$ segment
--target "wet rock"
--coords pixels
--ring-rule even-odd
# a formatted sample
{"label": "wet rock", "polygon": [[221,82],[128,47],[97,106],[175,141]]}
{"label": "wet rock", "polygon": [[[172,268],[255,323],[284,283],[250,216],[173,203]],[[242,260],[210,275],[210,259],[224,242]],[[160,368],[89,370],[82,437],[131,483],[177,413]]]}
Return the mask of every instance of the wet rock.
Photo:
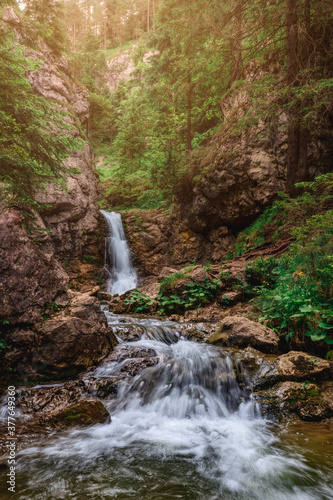
{"label": "wet rock", "polygon": [[92,425],[106,423],[110,421],[110,416],[107,410],[99,400],[82,400],[75,403],[56,415],[53,422],[59,427],[63,428],[63,427],[67,428],[79,426],[80,427],[84,427]]}
{"label": "wet rock", "polygon": [[156,355],[156,353],[153,349],[147,348],[124,345],[118,345],[106,360],[107,363],[113,362],[117,363],[116,374],[126,375],[131,377],[137,375],[141,371],[148,367],[154,366],[158,363],[159,359]]}
{"label": "wet rock", "polygon": [[248,348],[237,351],[233,353],[233,357],[235,361],[237,372],[245,382],[247,384],[251,385],[251,387],[256,387],[256,381],[260,372],[264,369],[270,369],[274,360],[270,358],[274,357],[263,353],[251,347],[246,347]]}
{"label": "wet rock", "polygon": [[268,390],[255,394],[263,410],[264,414],[272,415],[276,418],[280,419],[291,414],[297,414],[302,420],[309,421],[320,421],[329,418],[333,416],[333,402],[328,393],[333,390],[333,382],[327,382],[326,388],[317,384],[306,382],[293,382],[287,381],[278,384],[268,391]]}
{"label": "wet rock", "polygon": [[131,377],[135,376],[140,372],[145,369],[153,366],[157,364],[159,360],[157,357],[150,357],[146,358],[133,359],[126,361],[122,367],[121,368],[121,372],[126,374]]}
{"label": "wet rock", "polygon": [[50,387],[42,387],[25,390],[21,390],[17,403],[17,407],[21,410],[23,414],[28,415],[37,419],[37,421],[43,422],[52,420],[57,413],[66,409],[69,405],[83,397],[83,391],[84,385],[80,382],[74,381],[76,382],[68,382],[62,385],[57,385]]}
{"label": "wet rock", "polygon": [[276,358],[274,362],[269,366],[263,366],[259,372],[256,383],[256,388],[262,388],[271,386],[280,381],[300,381],[304,380],[308,381],[319,380],[325,380],[331,378],[331,367],[330,362],[303,352],[296,351],[292,351]]}
{"label": "wet rock", "polygon": [[260,324],[240,316],[231,316],[224,319],[215,334],[213,334],[206,342],[216,345],[223,345],[229,347],[238,347],[242,348],[250,346],[261,351],[270,353],[277,352],[279,340],[275,332],[268,328]]}
{"label": "wet rock", "polygon": [[7,336],[6,340],[11,349],[6,352],[3,360],[4,366],[16,373],[24,380],[29,379],[33,380],[48,379],[62,380],[66,378],[72,378],[82,371],[98,363],[106,357],[117,343],[112,331],[108,324],[96,298],[85,294],[76,293],[70,304],[69,308],[58,313],[56,317],[47,320],[35,326],[33,331],[22,328]]}
{"label": "wet rock", "polygon": [[127,359],[142,358],[149,358],[156,357],[156,353],[153,349],[149,348],[139,347],[124,345],[118,345],[108,358],[108,362],[111,361],[121,362]]}
{"label": "wet rock", "polygon": [[41,316],[45,307],[66,292],[69,280],[68,276],[62,267],[53,256],[52,248],[45,247],[45,251],[29,238],[29,234],[22,227],[24,219],[20,210],[16,209],[5,209],[0,215],[0,317],[5,318],[13,324],[18,323],[32,323]]}
{"label": "wet rock", "polygon": [[93,378],[83,379],[85,385],[85,389],[88,393],[98,397],[99,398],[107,398],[109,399],[118,397],[117,396],[119,381],[124,380],[120,377],[114,378],[107,378],[107,379],[92,377]]}
{"label": "wet rock", "polygon": [[114,334],[115,334],[122,340],[126,342],[134,342],[140,340],[144,332],[143,328],[141,328],[135,325],[128,325],[125,327],[120,327],[116,326],[113,328]]}
{"label": "wet rock", "polygon": [[65,428],[77,426],[86,426],[98,423],[103,423],[109,419],[109,415],[101,402],[97,400],[86,399],[84,395],[84,383],[82,381],[68,382],[61,386],[43,387],[35,388],[27,390],[22,390],[18,397],[17,408],[26,416],[30,416],[29,427],[43,424],[58,428]]}

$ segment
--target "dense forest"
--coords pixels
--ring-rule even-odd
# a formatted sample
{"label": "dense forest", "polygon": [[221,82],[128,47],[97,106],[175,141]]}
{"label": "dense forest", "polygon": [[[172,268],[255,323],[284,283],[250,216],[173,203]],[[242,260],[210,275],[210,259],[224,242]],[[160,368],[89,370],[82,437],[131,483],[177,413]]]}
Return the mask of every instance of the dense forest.
{"label": "dense forest", "polygon": [[[21,8],[25,20],[24,35],[31,45],[38,46],[39,36],[59,57],[65,55],[70,59],[74,77],[90,91],[91,118],[82,132],[89,137],[97,154],[105,159],[99,170],[105,195],[113,206],[151,208],[170,203],[186,176],[191,176],[206,159],[217,140],[226,134],[238,136],[264,119],[267,135],[283,115],[288,135],[287,185],[290,193],[297,181],[309,180],[307,145],[311,130],[318,127],[318,115],[324,120],[330,111],[332,90],[332,27],[331,4],[328,0],[280,1],[272,3],[259,1],[203,1],[187,2],[166,0],[162,1],[88,1],[30,0],[26,2],[1,2]],[[19,172],[24,172],[37,179],[57,174],[54,161],[60,166],[62,155],[73,146],[64,139],[66,134],[51,138],[45,135],[44,121],[48,121],[47,112],[54,113],[54,126],[58,127],[64,110],[46,110],[49,105],[29,93],[24,74],[30,64],[30,72],[36,64],[17,51],[7,52],[13,40],[12,26],[5,24],[2,28],[2,111],[6,125],[3,131],[2,153],[6,167],[2,173],[19,189]],[[110,64],[110,59],[125,50],[134,61],[131,76],[119,81],[114,91],[110,92],[110,82],[117,71],[117,64]],[[223,116],[223,101],[231,94],[246,92],[251,104],[245,111],[242,103],[227,116]],[[39,150],[32,151],[31,134],[35,134]],[[31,165],[23,164],[22,159],[27,153]],[[13,137],[13,119],[18,129]],[[44,110],[44,115],[37,112],[38,107]],[[27,98],[22,103],[22,91]]]}

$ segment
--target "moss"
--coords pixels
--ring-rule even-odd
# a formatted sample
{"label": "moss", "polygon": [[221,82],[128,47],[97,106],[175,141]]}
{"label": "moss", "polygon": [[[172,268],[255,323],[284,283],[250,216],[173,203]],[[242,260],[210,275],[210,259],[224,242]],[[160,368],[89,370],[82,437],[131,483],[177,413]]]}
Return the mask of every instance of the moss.
{"label": "moss", "polygon": [[88,401],[80,401],[71,406],[71,407],[58,415],[56,420],[67,427],[78,426],[84,426],[93,425],[99,423],[104,423],[108,419],[109,415],[107,411],[101,402],[97,400],[90,400]]}

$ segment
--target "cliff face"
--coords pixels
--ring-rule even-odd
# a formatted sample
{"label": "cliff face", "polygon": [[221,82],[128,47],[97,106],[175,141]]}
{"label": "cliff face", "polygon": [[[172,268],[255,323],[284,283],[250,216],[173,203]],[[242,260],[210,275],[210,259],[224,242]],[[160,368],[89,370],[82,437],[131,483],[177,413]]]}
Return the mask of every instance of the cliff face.
{"label": "cliff face", "polygon": [[224,257],[235,239],[233,235],[227,228],[222,226],[206,235],[196,233],[181,220],[180,215],[176,210],[172,215],[167,211],[157,210],[133,210],[123,213],[123,219],[126,235],[133,253],[134,263],[138,268],[140,276],[158,276],[164,267],[169,266],[180,267],[189,263],[199,263],[219,261]]}
{"label": "cliff face", "polygon": [[[191,229],[197,232],[207,234],[221,226],[225,226],[232,230],[240,230],[254,221],[256,217],[262,213],[263,209],[274,201],[278,192],[285,191],[285,185],[287,158],[287,117],[281,108],[273,119],[261,118],[257,126],[248,126],[242,133],[231,135],[229,124],[235,123],[236,119],[245,117],[252,105],[250,98],[245,89],[225,99],[221,105],[223,119],[222,132],[214,138],[214,142],[207,149],[199,160],[193,172],[185,179],[178,195],[177,203],[183,220]],[[312,129],[307,146],[308,169],[311,178],[333,170],[333,108],[324,119],[318,118],[318,123]],[[253,63],[248,66],[247,79],[253,81],[260,76],[261,69]]]}
{"label": "cliff face", "polygon": [[[37,380],[40,375],[44,376],[51,361],[46,352],[42,370],[37,363],[26,371],[22,369],[23,356],[33,360],[36,352],[48,348],[62,355],[58,345],[59,337],[46,339],[50,324],[56,332],[57,322],[64,338],[70,338],[72,358],[63,356],[63,373],[69,370],[69,365],[86,367],[104,357],[113,347],[105,317],[97,305],[84,294],[68,292],[69,279],[87,256],[98,264],[99,253],[99,242],[103,238],[100,232],[100,214],[96,204],[97,194],[97,180],[94,170],[94,157],[88,141],[83,134],[89,119],[89,107],[88,92],[73,80],[68,62],[63,58],[59,59],[41,42],[39,51],[25,50],[26,56],[38,59],[41,63],[38,71],[26,74],[36,93],[61,104],[72,115],[68,119],[75,127],[72,133],[83,140],[83,147],[72,153],[64,162],[70,169],[63,188],[57,184],[50,184],[35,194],[35,199],[40,205],[39,214],[31,209],[1,204],[0,212],[0,331],[5,332],[2,338],[9,348],[0,352],[0,360],[5,368],[28,376],[32,374]],[[90,334],[89,342],[98,342],[99,331],[105,336],[102,348],[92,356],[87,352],[83,352],[85,335]],[[72,318],[71,308],[73,300],[79,301],[81,295],[86,307],[85,316],[80,315],[80,321]],[[4,19],[15,24],[20,22],[13,9],[6,9]],[[53,317],[63,307],[60,319]],[[79,361],[84,356],[84,363]],[[18,335],[21,340],[17,343]]]}
{"label": "cliff face", "polygon": [[[99,221],[99,212],[95,202],[97,198],[97,180],[94,170],[94,156],[87,141],[85,141],[83,148],[74,152],[65,162],[68,167],[77,171],[76,175],[69,174],[66,189],[61,189],[56,185],[49,185],[45,191],[38,192],[35,197],[36,201],[47,206],[41,213],[43,219],[48,227],[52,230],[51,237],[55,247],[56,254],[63,259],[70,260],[81,257],[85,251],[94,252],[94,236],[98,232]],[[53,99],[60,103],[74,115],[70,120],[72,125],[80,124],[83,130],[87,125],[89,120],[89,107],[88,92],[72,80],[69,64],[64,59],[57,61],[49,50],[45,49],[38,56],[44,61],[38,72],[31,72],[28,77],[36,92],[48,99]],[[74,135],[81,135],[78,126],[74,131]],[[35,56],[28,52],[28,56]]]}

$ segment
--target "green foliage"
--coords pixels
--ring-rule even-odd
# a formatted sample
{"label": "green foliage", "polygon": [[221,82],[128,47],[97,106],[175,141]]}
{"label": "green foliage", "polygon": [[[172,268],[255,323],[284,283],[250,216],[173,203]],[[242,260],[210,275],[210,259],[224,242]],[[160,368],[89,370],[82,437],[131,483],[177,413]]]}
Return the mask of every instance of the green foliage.
{"label": "green foliage", "polygon": [[173,290],[178,282],[180,280],[189,276],[188,270],[189,271],[193,268],[189,266],[189,267],[181,271],[178,271],[163,279],[162,280],[160,285],[160,289],[162,292]]}
{"label": "green foliage", "polygon": [[277,270],[278,263],[274,257],[270,257],[266,259],[260,257],[251,262],[246,268],[246,279],[249,284],[253,286],[259,286],[263,285],[266,287],[273,286],[277,279]]}
{"label": "green foliage", "polygon": [[161,284],[159,293],[154,299],[150,299],[148,296],[136,289],[129,293],[123,303],[131,308],[129,309],[136,313],[145,313],[155,311],[162,315],[169,315],[175,313],[181,314],[188,310],[197,309],[204,305],[209,303],[214,300],[221,284],[220,280],[211,280],[207,277],[203,283],[192,282],[188,284],[181,290],[175,290],[173,294],[165,291],[172,289],[180,278],[184,277],[185,273],[175,273],[170,277],[166,278]]}
{"label": "green foliage", "polygon": [[38,35],[42,37],[52,51],[59,55],[63,53],[67,46],[68,41],[66,35],[64,20],[64,2],[57,0],[26,0],[24,12],[26,16],[30,17],[34,22]]}
{"label": "green foliage", "polygon": [[197,309],[210,302],[213,300],[221,284],[220,280],[210,280],[207,276],[202,284],[194,282],[187,285],[183,291],[179,292],[179,295],[175,294],[171,295],[164,295],[162,286],[158,296],[158,310],[159,314],[183,313],[187,310]]}
{"label": "green foliage", "polygon": [[285,214],[285,209],[276,202],[273,206],[266,208],[262,215],[258,217],[254,223],[240,233],[237,238],[234,251],[235,256],[239,256],[246,252],[255,248],[266,241],[267,233],[267,227],[273,220],[273,219],[281,221]]}
{"label": "green foliage", "polygon": [[31,85],[25,76],[27,71],[35,72],[41,62],[25,57],[23,47],[18,45],[16,35],[4,22],[0,29],[1,40],[0,49],[0,118],[1,122],[0,139],[0,180],[2,187],[10,193],[14,193],[22,201],[29,203],[36,188],[41,187],[48,181],[55,180],[68,171],[63,162],[70,152],[78,148],[82,143],[71,135],[73,127],[68,124],[68,116],[57,103],[51,102],[33,93]]}
{"label": "green foliage", "polygon": [[96,263],[97,258],[94,256],[89,254],[85,254],[83,258],[84,261],[89,264],[95,265]]}
{"label": "green foliage", "polygon": [[148,296],[136,289],[132,291],[131,291],[127,297],[124,301],[124,304],[130,307],[131,310],[136,313],[145,313],[150,311],[150,308],[154,302],[154,300],[150,299]]}
{"label": "green foliage", "polygon": [[307,337],[314,341],[323,341],[328,345],[333,344],[333,301],[332,297],[333,287],[333,211],[329,210],[325,214],[314,216],[307,220],[305,225],[294,229],[293,234],[295,241],[291,246],[289,251],[281,257],[274,270],[275,283],[271,290],[266,287],[257,288],[258,297],[257,302],[264,314],[262,318],[270,325],[285,335],[287,342],[293,339],[297,342]]}
{"label": "green foliage", "polygon": [[296,187],[303,190],[302,194],[296,198],[284,193],[279,193],[279,198],[258,217],[254,223],[238,234],[233,254],[235,256],[239,256],[256,248],[263,243],[274,243],[280,239],[289,240],[294,239],[293,230],[298,227],[302,227],[307,218],[312,216],[321,212],[325,212],[332,203],[333,197],[333,173],[318,176],[313,182],[305,182],[297,184]]}

